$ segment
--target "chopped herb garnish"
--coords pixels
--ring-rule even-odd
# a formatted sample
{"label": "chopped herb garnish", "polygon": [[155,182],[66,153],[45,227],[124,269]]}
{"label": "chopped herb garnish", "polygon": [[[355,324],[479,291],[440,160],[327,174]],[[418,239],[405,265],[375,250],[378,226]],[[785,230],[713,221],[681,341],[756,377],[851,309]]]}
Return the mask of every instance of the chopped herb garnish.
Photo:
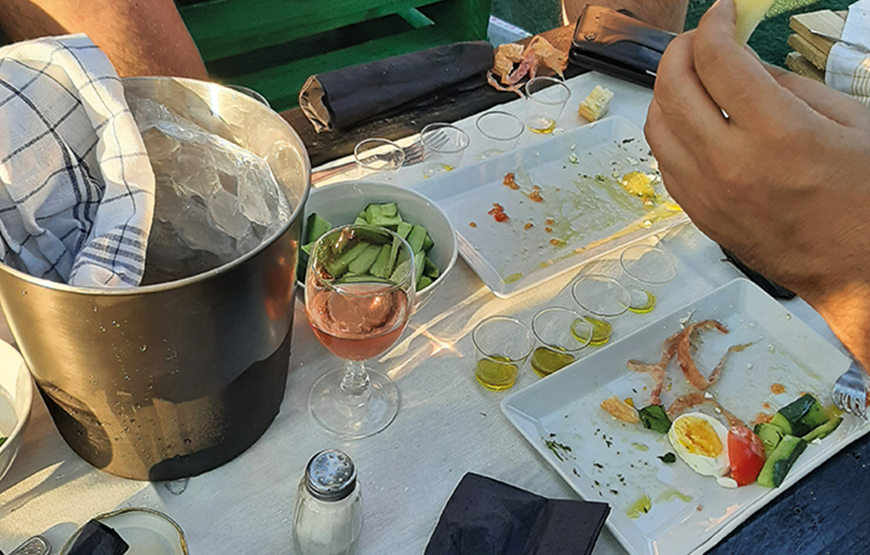
{"label": "chopped herb garnish", "polygon": [[560,461],[564,461],[565,459],[572,450],[571,447],[565,445],[558,442],[554,440],[544,440],[548,450],[549,448]]}
{"label": "chopped herb garnish", "polygon": [[603,466],[600,464],[596,462],[597,463],[593,463],[593,466],[599,469],[602,469],[603,471]]}
{"label": "chopped herb garnish", "polygon": [[576,468],[573,468],[572,471],[575,476],[580,477],[581,477]]}
{"label": "chopped herb garnish", "polygon": [[676,456],[673,452],[669,452],[664,455],[658,457],[663,463],[670,464],[675,462],[676,460]]}
{"label": "chopped herb garnish", "polygon": [[667,433],[671,426],[671,422],[667,414],[661,405],[650,405],[638,411],[638,415],[644,427],[663,434]]}
{"label": "chopped herb garnish", "polygon": [[611,489],[610,488],[610,493],[614,495],[618,495],[619,492],[617,490]]}

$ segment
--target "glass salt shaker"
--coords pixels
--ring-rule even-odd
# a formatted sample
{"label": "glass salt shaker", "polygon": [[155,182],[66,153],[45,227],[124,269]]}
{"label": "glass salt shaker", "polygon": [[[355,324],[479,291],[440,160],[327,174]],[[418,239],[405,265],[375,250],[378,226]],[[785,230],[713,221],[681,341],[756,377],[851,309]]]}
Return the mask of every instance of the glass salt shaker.
{"label": "glass salt shaker", "polygon": [[340,450],[325,450],[313,455],[299,484],[293,528],[294,541],[298,552],[302,555],[351,555],[356,549],[363,524],[362,501],[355,467],[351,458]]}

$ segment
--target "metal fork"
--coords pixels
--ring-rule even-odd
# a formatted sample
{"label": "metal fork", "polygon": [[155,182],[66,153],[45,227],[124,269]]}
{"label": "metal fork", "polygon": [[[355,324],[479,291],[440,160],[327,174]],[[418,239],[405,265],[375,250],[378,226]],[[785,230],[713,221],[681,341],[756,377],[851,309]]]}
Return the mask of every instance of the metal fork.
{"label": "metal fork", "polygon": [[854,415],[866,418],[866,388],[864,376],[864,372],[854,363],[848,371],[839,377],[835,383],[833,388],[832,395],[835,405],[839,408]]}
{"label": "metal fork", "polygon": [[[420,163],[425,159],[428,154],[428,149],[424,148],[422,141],[418,139],[411,144],[403,148],[404,158],[402,167],[413,165]],[[349,171],[356,166],[356,161],[352,160],[342,164],[329,168],[312,172],[311,177],[312,183],[317,183],[324,180]],[[442,131],[434,133],[431,141],[428,147],[437,149],[445,145],[449,140],[447,134]],[[375,153],[365,159],[366,163],[371,163],[388,160],[391,155]]]}

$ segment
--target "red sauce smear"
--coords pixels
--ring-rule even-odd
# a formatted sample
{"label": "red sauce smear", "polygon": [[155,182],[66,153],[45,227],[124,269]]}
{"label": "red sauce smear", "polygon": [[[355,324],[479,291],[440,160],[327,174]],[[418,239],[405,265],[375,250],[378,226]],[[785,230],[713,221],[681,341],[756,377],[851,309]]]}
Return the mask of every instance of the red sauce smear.
{"label": "red sauce smear", "polygon": [[496,222],[506,222],[510,219],[508,215],[504,211],[504,207],[497,203],[493,203],[493,208],[487,213],[493,216]]}
{"label": "red sauce smear", "polygon": [[775,383],[770,385],[770,391],[774,394],[780,394],[785,393],[786,389],[784,385],[777,383]]}
{"label": "red sauce smear", "polygon": [[539,203],[544,201],[540,194],[540,186],[534,186],[532,192],[528,196],[529,199],[533,201]]}
{"label": "red sauce smear", "polygon": [[774,415],[770,414],[762,413],[758,413],[754,419],[753,424],[768,423],[772,421]]}
{"label": "red sauce smear", "polygon": [[525,224],[524,227],[525,230],[531,229],[533,226],[534,225],[530,222],[529,222]]}
{"label": "red sauce smear", "polygon": [[503,182],[504,186],[506,186],[513,190],[517,190],[521,187],[515,182],[515,177],[514,173],[510,172],[505,175]]}
{"label": "red sauce smear", "polygon": [[545,223],[548,225],[553,225],[555,224],[555,220],[551,218],[548,218]]}
{"label": "red sauce smear", "polygon": [[473,228],[476,228],[477,226],[477,224],[473,221],[469,223],[469,226]]}

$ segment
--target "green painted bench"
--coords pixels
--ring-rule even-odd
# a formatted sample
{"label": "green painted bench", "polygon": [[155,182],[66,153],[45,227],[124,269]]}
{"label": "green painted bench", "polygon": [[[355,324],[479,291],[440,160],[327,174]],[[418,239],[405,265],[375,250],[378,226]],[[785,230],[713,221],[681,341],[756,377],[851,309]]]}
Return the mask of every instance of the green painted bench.
{"label": "green painted bench", "polygon": [[249,87],[263,94],[278,112],[297,106],[298,91],[310,75],[454,42],[485,39],[492,0],[177,0],[178,9],[202,55],[211,76],[219,81]]}

